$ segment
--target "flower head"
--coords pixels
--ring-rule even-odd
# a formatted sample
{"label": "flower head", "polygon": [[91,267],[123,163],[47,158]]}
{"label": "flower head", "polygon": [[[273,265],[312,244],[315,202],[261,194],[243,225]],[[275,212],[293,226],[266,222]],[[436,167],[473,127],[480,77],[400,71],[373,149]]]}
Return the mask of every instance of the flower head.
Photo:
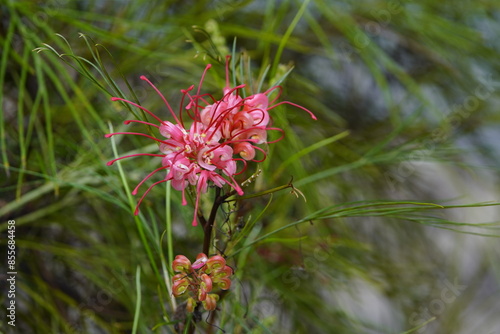
{"label": "flower head", "polygon": [[[207,71],[211,68],[210,64],[206,66],[196,92],[193,86],[181,91],[182,97],[178,112],[174,112],[167,100],[154,84],[144,76],[139,77],[148,83],[158,94],[164,102],[171,116],[172,120],[163,120],[147,109],[131,101],[116,97],[112,98],[113,101],[121,101],[141,109],[156,120],[158,124],[137,120],[127,120],[124,124],[137,123],[145,124],[157,128],[163,139],[137,132],[120,132],[107,134],[106,137],[122,134],[136,135],[148,138],[159,143],[159,154],[142,153],[125,156],[109,161],[107,165],[112,165],[115,161],[136,156],[145,156],[162,157],[161,166],[147,175],[132,192],[133,196],[137,194],[139,187],[158,172],[164,171],[165,175],[163,179],[152,184],[143,194],[136,207],[135,214],[139,213],[139,207],[144,198],[155,185],[170,181],[174,189],[182,192],[182,203],[186,206],[185,190],[190,184],[196,190],[195,209],[192,224],[196,225],[200,196],[207,191],[209,183],[221,188],[227,184],[236,194],[243,195],[243,190],[234,177],[243,171],[238,171],[237,160],[246,168],[247,161],[262,162],[266,157],[266,151],[257,145],[268,143],[267,132],[271,130],[283,132],[280,128],[269,127],[270,119],[269,111],[282,104],[289,104],[307,111],[313,119],[317,119],[309,110],[287,101],[275,103],[278,97],[269,102],[269,94],[277,89],[281,92],[281,86],[274,86],[265,92],[243,98],[238,93],[245,85],[230,87],[229,80],[229,55],[226,62],[226,86],[223,90],[223,97],[218,100],[208,94],[201,94],[201,87]],[[256,152],[261,152],[264,158],[256,159]]]}

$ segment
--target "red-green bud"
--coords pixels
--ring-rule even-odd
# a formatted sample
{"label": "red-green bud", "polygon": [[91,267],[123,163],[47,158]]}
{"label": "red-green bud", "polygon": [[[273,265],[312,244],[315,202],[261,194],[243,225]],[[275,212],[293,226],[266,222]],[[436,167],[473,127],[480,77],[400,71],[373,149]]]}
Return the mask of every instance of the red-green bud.
{"label": "red-green bud", "polygon": [[212,285],[212,280],[207,274],[203,274],[202,273],[201,278],[202,281],[200,286],[206,290],[208,292],[210,292],[212,289],[213,283]]}
{"label": "red-green bud", "polygon": [[190,296],[187,300],[186,309],[188,312],[192,313],[194,310],[196,306],[196,301],[191,297]]}
{"label": "red-green bud", "polygon": [[185,279],[180,279],[175,281],[173,284],[172,288],[172,292],[175,297],[177,297],[181,295],[186,291],[190,284],[188,280],[189,279],[183,278]]}
{"label": "red-green bud", "polygon": [[198,292],[198,299],[201,301],[205,300],[207,293],[211,291],[213,286],[211,278],[206,274],[202,274],[200,277],[201,281]]}
{"label": "red-green bud", "polygon": [[191,268],[191,263],[189,259],[183,255],[177,255],[172,263],[172,268],[174,272],[189,272]]}
{"label": "red-green bud", "polygon": [[197,296],[199,301],[204,301],[206,299],[207,295],[207,291],[201,288],[198,290],[198,294]]}
{"label": "red-green bud", "polygon": [[227,290],[229,289],[231,285],[231,281],[229,278],[225,277],[224,278],[220,278],[214,279],[214,283],[218,284],[219,287],[223,290]]}
{"label": "red-green bud", "polygon": [[208,294],[203,302],[203,306],[207,311],[211,311],[216,309],[216,304],[219,299],[219,295],[215,294]]}
{"label": "red-green bud", "polygon": [[208,268],[207,272],[211,272],[222,268],[226,265],[226,261],[225,260],[222,256],[218,255],[217,255],[210,257],[207,261],[207,268]]}
{"label": "red-green bud", "polygon": [[232,268],[228,266],[224,266],[224,267],[217,270],[214,270],[211,275],[213,277],[220,278],[232,276],[233,272]]}

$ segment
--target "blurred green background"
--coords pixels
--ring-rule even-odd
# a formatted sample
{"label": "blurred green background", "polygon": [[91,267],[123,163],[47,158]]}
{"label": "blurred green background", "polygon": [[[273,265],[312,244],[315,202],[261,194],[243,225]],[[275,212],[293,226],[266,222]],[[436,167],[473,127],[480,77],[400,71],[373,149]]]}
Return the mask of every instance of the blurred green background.
{"label": "blurred green background", "polygon": [[[224,55],[234,53],[242,71],[238,78],[254,89],[265,71],[264,90],[293,67],[283,84],[283,98],[312,110],[319,119],[313,122],[305,112],[290,106],[273,109],[274,125],[287,131],[285,139],[269,146],[269,155],[256,182],[244,191],[252,193],[292,182],[307,198],[307,202],[286,191],[246,201],[242,209],[246,223],[256,223],[242,248],[238,245],[227,262],[237,270],[231,293],[222,301],[216,324],[228,333],[499,333],[500,283],[499,208],[478,203],[496,203],[499,196],[500,3],[496,1],[382,1],[284,0],[138,1],[0,0],[0,83],[1,89],[0,148],[1,161],[0,229],[2,250],[7,243],[7,220],[16,220],[16,328],[7,325],[4,315],[8,294],[1,292],[3,333],[173,333],[171,301],[165,288],[164,273],[168,264],[167,248],[193,259],[201,250],[202,231],[190,226],[193,208],[180,206],[180,193],[172,193],[173,244],[164,237],[166,215],[165,186],[159,186],[145,199],[138,219],[131,214],[137,198],[128,199],[118,167],[104,164],[114,157],[110,140],[103,137],[111,129],[127,131],[122,121],[134,118],[124,106],[109,100],[118,93],[135,100],[127,81],[141,104],[164,118],[169,116],[159,97],[138,76],[147,75],[176,106],[179,102],[180,90],[198,82],[206,63],[214,64],[204,84],[205,91],[220,97],[224,76]],[[134,158],[121,164],[127,185],[132,188],[160,163],[156,159]],[[157,146],[144,138],[115,137],[118,154],[155,151]],[[198,332],[221,332],[203,321]],[[2,255],[2,288],[7,276]],[[444,208],[416,203],[437,203]]]}

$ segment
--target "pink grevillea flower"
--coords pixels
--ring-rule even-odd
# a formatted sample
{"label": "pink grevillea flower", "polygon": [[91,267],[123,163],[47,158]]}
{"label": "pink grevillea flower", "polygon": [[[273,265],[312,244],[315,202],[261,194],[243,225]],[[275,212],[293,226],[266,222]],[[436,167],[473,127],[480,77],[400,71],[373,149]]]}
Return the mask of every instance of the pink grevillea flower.
{"label": "pink grevillea flower", "polygon": [[[170,181],[174,189],[182,192],[182,203],[186,206],[185,190],[189,185],[194,186],[196,193],[194,216],[192,224],[196,225],[199,202],[201,194],[206,193],[210,183],[221,188],[226,184],[238,194],[243,196],[243,191],[234,177],[239,174],[246,168],[247,161],[262,162],[266,157],[266,151],[256,145],[271,143],[267,141],[267,131],[275,130],[283,133],[281,129],[269,126],[270,120],[269,110],[283,104],[289,104],[307,111],[313,119],[317,119],[309,110],[287,101],[275,103],[280,94],[270,102],[268,95],[277,89],[281,92],[281,86],[275,86],[263,93],[255,94],[245,98],[239,97],[239,91],[245,84],[231,88],[229,82],[229,57],[226,59],[226,86],[223,90],[223,96],[219,101],[208,94],[200,94],[204,78],[211,65],[207,65],[195,93],[193,86],[181,91],[182,97],[178,113],[174,112],[167,100],[153,83],[144,76],[139,77],[148,83],[158,94],[164,102],[172,118],[172,121],[163,120],[147,109],[133,102],[115,96],[112,101],[123,101],[144,111],[156,120],[158,124],[135,120],[127,120],[124,124],[141,123],[157,128],[163,139],[137,132],[120,132],[104,135],[108,137],[120,134],[136,135],[146,137],[159,143],[159,154],[142,153],[125,156],[109,161],[108,166],[118,160],[136,156],[145,156],[162,157],[161,166],[150,173],[137,185],[131,194],[136,195],[140,187],[151,177],[162,170],[166,173],[163,179],[152,184],[143,194],[136,207],[135,214],[139,213],[139,207],[145,197],[155,185]],[[243,164],[243,169],[237,173],[237,160]],[[263,158],[256,159],[257,151],[262,153]],[[190,119],[186,122],[186,115]]]}
{"label": "pink grevillea flower", "polygon": [[211,293],[213,289],[217,287],[223,290],[228,290],[231,285],[231,281],[229,277],[233,274],[232,268],[226,265],[225,259],[221,255],[216,255],[209,258],[203,253],[199,253],[193,265],[184,255],[177,255],[172,264],[172,268],[177,274],[172,277],[172,292],[175,297],[179,297],[187,292],[189,296],[187,304],[187,311],[192,312],[198,302],[201,302],[206,310],[214,310],[219,297],[217,294]]}

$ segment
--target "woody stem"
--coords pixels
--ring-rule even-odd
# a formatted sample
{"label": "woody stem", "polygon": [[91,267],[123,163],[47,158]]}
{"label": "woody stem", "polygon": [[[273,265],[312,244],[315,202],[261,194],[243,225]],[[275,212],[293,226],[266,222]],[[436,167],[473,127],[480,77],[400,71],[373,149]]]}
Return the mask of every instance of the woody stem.
{"label": "woody stem", "polygon": [[[209,216],[208,221],[201,215],[198,216],[202,225],[204,232],[203,253],[209,256],[209,251],[211,242],[212,232],[216,217],[217,211],[222,203],[223,203],[230,197],[236,193],[234,190],[221,196],[221,188],[216,187],[216,190],[214,202]],[[216,315],[216,310],[214,310],[211,315],[211,319],[214,320]],[[227,291],[223,291],[219,293],[220,298],[223,298]],[[209,334],[212,332],[212,326],[209,326],[207,330]],[[188,334],[192,334],[191,330]],[[194,331],[194,325],[192,329]]]}
{"label": "woody stem", "polygon": [[203,253],[209,255],[209,247],[210,249],[212,230],[214,225],[217,212],[218,209],[223,202],[225,197],[220,195],[222,189],[217,187],[216,190],[215,199],[208,219],[203,226],[204,234]]}
{"label": "woody stem", "polygon": [[216,188],[216,191],[214,203],[212,207],[208,221],[202,219],[202,225],[204,232],[204,238],[203,253],[209,256],[209,251],[211,240],[212,230],[215,222],[217,211],[221,204],[222,204],[230,197],[238,193],[234,190],[233,190],[221,196],[221,188]]}

